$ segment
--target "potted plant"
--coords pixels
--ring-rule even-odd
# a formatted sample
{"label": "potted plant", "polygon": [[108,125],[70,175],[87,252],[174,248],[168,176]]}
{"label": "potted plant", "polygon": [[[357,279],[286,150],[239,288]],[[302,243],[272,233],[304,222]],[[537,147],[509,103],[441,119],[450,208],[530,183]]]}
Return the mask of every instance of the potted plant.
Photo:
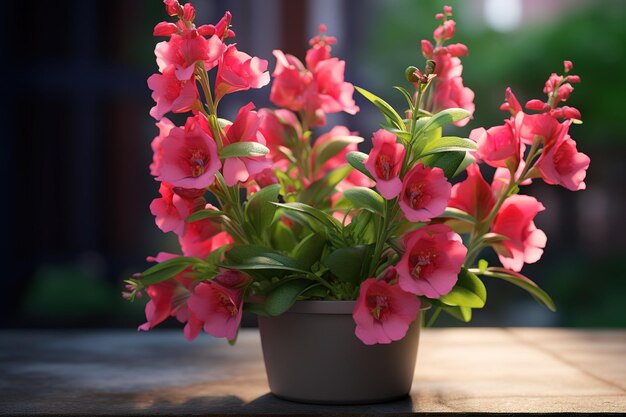
{"label": "potted plant", "polygon": [[[408,67],[404,75],[410,89],[395,87],[406,99],[407,108],[398,111],[366,89],[355,88],[383,114],[381,128],[372,134],[370,154],[359,152],[357,145],[365,140],[344,126],[326,127],[326,114],[337,112],[357,113],[353,85],[343,79],[345,63],[332,55],[333,38],[322,24],[303,61],[276,49],[270,99],[278,108],[256,110],[252,102],[242,107],[233,121],[221,118],[218,109],[223,96],[270,84],[268,62],[240,51],[229,39],[235,37],[229,12],[215,25],[196,25],[193,5],[164,0],[171,22],[157,23],[153,34],[167,38],[155,47],[159,71],[147,80],[156,104],[150,111],[160,132],[151,144],[155,156],[149,170],[160,184],[160,195],[149,205],[160,230],[177,234],[183,254],[158,253],[151,267],[128,280],[124,296],[131,300],[147,293],[146,322],[138,328],[147,331],[173,315],[184,324],[184,336],[192,341],[202,331],[235,342],[243,310],[257,313],[271,392],[284,398],[305,402],[354,403],[384,401],[404,396],[410,391],[421,323],[431,326],[442,311],[467,323],[474,308],[483,308],[487,295],[483,279],[500,278],[524,289],[548,308],[555,309],[549,296],[520,272],[524,264],[539,261],[547,238],[532,220],[545,207],[533,197],[520,193],[533,179],[575,190],[583,189],[589,158],[578,150],[567,129],[582,118],[577,109],[563,105],[580,77],[571,74],[572,64],[565,60],[563,75],[552,74],[544,86],[547,100],[529,100],[525,111],[509,88],[501,109],[510,114],[501,126],[473,129],[467,138],[442,134],[447,125],[466,126],[474,112],[473,92],[463,85],[461,59],[468,51],[464,44],[451,43],[455,29],[451,7],[445,6],[433,35],[435,43],[422,41],[425,68]],[[492,266],[479,256],[486,247],[495,250],[502,266]],[[187,113],[185,122],[178,126],[164,116],[168,113]],[[496,168],[491,183],[484,180],[480,164]]]}

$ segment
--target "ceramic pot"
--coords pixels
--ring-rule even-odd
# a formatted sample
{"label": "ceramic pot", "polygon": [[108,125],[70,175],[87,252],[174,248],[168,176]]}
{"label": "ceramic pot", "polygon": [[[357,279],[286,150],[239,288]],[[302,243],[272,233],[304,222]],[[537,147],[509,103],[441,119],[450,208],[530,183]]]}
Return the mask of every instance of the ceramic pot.
{"label": "ceramic pot", "polygon": [[356,301],[298,301],[288,312],[276,317],[259,317],[259,326],[266,369],[271,392],[279,398],[299,402],[329,404],[359,404],[383,402],[401,399],[409,393],[413,378],[420,332],[420,316],[410,327],[404,339],[390,344],[365,345],[354,334],[355,324],[351,315]]}

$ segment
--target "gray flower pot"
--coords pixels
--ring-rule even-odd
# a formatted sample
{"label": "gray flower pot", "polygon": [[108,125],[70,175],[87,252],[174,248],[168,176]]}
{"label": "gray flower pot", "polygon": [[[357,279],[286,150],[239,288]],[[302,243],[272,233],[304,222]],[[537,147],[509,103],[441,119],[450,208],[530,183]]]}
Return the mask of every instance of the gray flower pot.
{"label": "gray flower pot", "polygon": [[306,403],[339,404],[359,404],[391,401],[405,397],[409,393],[413,378],[420,332],[420,317],[412,324],[404,339],[385,345],[366,346],[354,335],[355,325],[351,315],[356,301],[298,301],[288,312],[276,317],[259,317],[259,326],[266,369],[271,392],[279,398]]}

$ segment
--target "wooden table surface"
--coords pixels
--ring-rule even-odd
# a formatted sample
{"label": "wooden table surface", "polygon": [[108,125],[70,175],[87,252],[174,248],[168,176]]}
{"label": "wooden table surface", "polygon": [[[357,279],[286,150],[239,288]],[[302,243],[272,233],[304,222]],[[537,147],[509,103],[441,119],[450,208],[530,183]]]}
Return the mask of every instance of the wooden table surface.
{"label": "wooden table surface", "polygon": [[423,331],[411,396],[398,402],[363,406],[325,406],[305,405],[279,400],[270,394],[266,380],[258,332],[254,330],[242,330],[236,347],[204,335],[192,343],[187,342],[179,331],[157,330],[144,334],[126,330],[103,331],[0,331],[0,415],[221,415],[231,414],[262,415],[365,415],[372,414],[409,415],[416,412],[430,414],[471,412],[504,413],[565,412],[594,413],[626,412],[626,330],[576,330],[529,328],[459,328],[455,329],[432,329]]}

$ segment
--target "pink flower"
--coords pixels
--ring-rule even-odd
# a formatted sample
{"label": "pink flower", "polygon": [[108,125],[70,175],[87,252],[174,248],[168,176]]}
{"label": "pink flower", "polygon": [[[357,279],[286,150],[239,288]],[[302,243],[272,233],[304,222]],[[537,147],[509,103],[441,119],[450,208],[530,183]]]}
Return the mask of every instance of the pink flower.
{"label": "pink flower", "polygon": [[307,52],[305,61],[308,68],[314,71],[318,63],[331,58],[331,45],[335,45],[337,41],[335,37],[326,35],[325,33],[327,29],[326,25],[320,24],[318,28],[319,34],[308,41],[311,47]]}
{"label": "pink flower", "polygon": [[396,267],[399,277],[399,286],[406,291],[418,295],[423,295],[430,298],[437,298],[450,292],[458,280],[458,276],[468,250],[462,243],[461,237],[444,224],[426,226],[409,233],[403,237],[405,252]]}
{"label": "pink flower", "polygon": [[361,283],[359,295],[353,313],[353,318],[356,324],[355,334],[365,345],[386,344],[402,339],[405,335],[410,325],[417,317],[420,307],[420,300],[412,294],[405,292],[396,285],[390,285],[383,281],[378,281],[374,278],[370,278]]}
{"label": "pink flower", "polygon": [[406,151],[402,144],[397,143],[395,135],[383,129],[380,129],[373,134],[372,141],[373,147],[365,163],[365,166],[376,181],[376,185],[377,189],[382,196],[387,199],[392,199],[398,196],[402,188],[402,182],[399,177]]}
{"label": "pink flower", "polygon": [[566,188],[573,191],[581,190],[586,188],[584,181],[590,162],[590,158],[583,153],[577,151],[576,142],[567,134],[558,143],[550,147],[545,148],[538,161],[536,166],[539,170],[545,182],[551,184],[561,185]]}
{"label": "pink flower", "polygon": [[[187,223],[184,234],[178,237],[184,256],[192,256],[200,258],[204,258],[219,247],[232,243],[233,239],[227,232],[223,231],[220,225],[209,218]],[[205,209],[211,209],[218,210],[209,203]]]}
{"label": "pink flower", "polygon": [[477,164],[473,164],[467,167],[467,179],[452,186],[450,199],[448,203],[449,207],[457,208],[466,212],[473,216],[477,222],[481,222],[485,220],[495,205],[495,199],[491,187],[484,179]]}
{"label": "pink flower", "polygon": [[478,148],[475,154],[482,161],[493,167],[506,167],[513,171],[516,170],[523,156],[523,147],[516,133],[513,120],[507,120],[504,125],[492,127],[486,131],[484,128],[473,129],[469,138],[477,142]]}
{"label": "pink flower", "polygon": [[195,211],[202,208],[205,203],[204,198],[200,197],[192,199],[184,198],[174,192],[171,185],[162,181],[159,190],[161,197],[153,200],[150,206],[151,213],[155,216],[155,221],[158,227],[164,232],[168,232],[172,231],[179,236],[183,235],[187,217]]}
{"label": "pink flower", "polygon": [[345,62],[330,56],[330,45],[336,42],[335,38],[325,36],[323,33],[311,40],[312,47],[307,54],[307,68],[303,65],[301,61],[292,55],[286,55],[277,49],[273,51],[277,61],[276,67],[272,75],[274,79],[270,96],[270,100],[277,105],[301,113],[307,126],[312,127],[325,125],[326,114],[343,111],[354,115],[359,109],[352,98],[354,90],[353,85],[344,81]]}
{"label": "pink flower", "polygon": [[203,327],[206,332],[215,337],[224,337],[230,340],[234,340],[236,336],[241,320],[242,314],[243,300],[242,291],[226,287],[214,282],[202,282],[196,286],[187,303],[189,309],[199,321],[203,322]]}
{"label": "pink flower", "polygon": [[233,92],[247,90],[251,88],[261,88],[269,83],[270,77],[267,71],[268,62],[264,60],[249,55],[236,49],[235,44],[228,46],[219,63],[215,87],[215,98],[217,102],[225,95]]}
{"label": "pink flower", "polygon": [[202,129],[199,118],[204,116],[200,115],[188,118],[184,128],[175,127],[170,130],[168,135],[160,142],[161,154],[160,160],[155,170],[160,175],[157,179],[166,181],[177,187],[190,188],[205,188],[212,184],[216,173],[221,166],[216,145],[212,137]]}
{"label": "pink flower", "polygon": [[261,120],[259,129],[266,141],[266,145],[270,151],[267,157],[275,162],[286,158],[280,148],[281,147],[291,148],[296,146],[302,138],[302,128],[296,115],[289,110],[285,109],[272,110],[266,108],[262,108],[257,112]]}
{"label": "pink flower", "polygon": [[[241,108],[234,122],[224,128],[226,133],[225,144],[230,144],[238,142],[257,142],[263,145],[266,144],[265,139],[259,130],[260,123],[260,119],[256,112],[251,110],[255,108],[253,103],[249,103]],[[229,186],[233,186],[238,182],[245,182],[252,178],[258,173],[271,166],[270,160],[263,156],[257,157],[237,157],[227,158],[224,162],[224,169],[223,171],[225,183]]]}
{"label": "pink flower", "polygon": [[147,331],[153,328],[168,318],[172,313],[172,301],[177,284],[172,281],[165,281],[160,283],[148,286],[146,292],[150,298],[145,307],[145,313],[147,322],[139,326],[137,330]]}
{"label": "pink flower", "polygon": [[175,69],[173,65],[166,67],[162,74],[155,74],[148,78],[148,87],[153,90],[152,97],[156,104],[150,111],[150,115],[159,121],[166,113],[171,111],[175,113],[179,113],[188,111],[192,108],[198,97],[198,93],[193,79],[186,81],[180,81],[175,75]]}
{"label": "pink flower", "polygon": [[294,111],[299,111],[304,108],[305,100],[305,93],[309,86],[313,81],[313,76],[296,57],[288,54],[286,56],[281,50],[274,50],[273,53],[277,60],[275,69],[272,75],[274,79],[271,90],[270,96],[270,100],[278,106],[287,108]]}
{"label": "pink flower", "polygon": [[512,195],[505,200],[494,220],[491,231],[507,237],[507,239],[493,246],[503,266],[508,269],[518,272],[522,269],[524,263],[534,263],[540,259],[547,240],[545,233],[536,227],[533,220],[537,213],[544,210],[544,206],[533,197],[525,195]]}
{"label": "pink flower", "polygon": [[519,127],[519,134],[522,141],[527,144],[532,144],[536,137],[546,147],[550,147],[561,141],[568,131],[571,121],[567,121],[563,123],[559,123],[556,119],[548,114],[532,114],[534,115],[523,114],[523,118],[521,119],[521,123],[518,123]]}
{"label": "pink flower", "polygon": [[344,81],[345,62],[335,58],[331,58],[323,61],[318,62],[313,72],[321,110],[325,113],[345,112],[354,115],[359,111],[359,107],[355,103],[353,98],[354,86],[350,83]]}
{"label": "pink flower", "polygon": [[214,67],[224,52],[226,48],[219,37],[213,35],[208,40],[199,34],[197,30],[192,29],[188,29],[178,34],[172,34],[170,40],[158,43],[155,50],[159,71],[163,73],[169,65],[174,65],[176,77],[182,81],[190,80],[194,72],[196,62],[203,62],[207,70]]}
{"label": "pink flower", "polygon": [[158,168],[161,163],[162,157],[162,149],[161,145],[164,138],[168,136],[171,129],[176,126],[167,118],[163,118],[155,124],[159,129],[159,135],[154,138],[151,144],[151,146],[153,153],[153,162],[149,165],[150,170],[150,174],[154,176],[158,176]]}
{"label": "pink flower", "polygon": [[[462,73],[463,67],[458,56],[467,55],[468,49],[464,44],[456,44],[434,47],[430,41],[422,40],[421,47],[424,58],[435,60],[435,72],[437,76],[432,82],[431,88],[433,92],[429,105],[430,111],[434,113],[450,108],[462,108],[473,114],[475,108],[474,101],[474,92],[463,85]],[[455,30],[455,22],[451,20],[446,20],[434,31],[434,36],[439,45],[453,37]],[[458,126],[465,126],[471,117],[454,123]]]}
{"label": "pink flower", "polygon": [[[138,327],[138,330],[147,331],[153,328],[171,316],[175,316],[182,322],[186,321],[185,315],[180,312],[186,310],[186,301],[190,294],[195,281],[192,277],[188,276],[190,270],[186,269],[170,280],[147,286],[146,292],[150,298],[145,307],[145,313],[147,322]],[[148,257],[148,261],[160,263],[180,256],[173,254],[161,252],[155,257]]]}
{"label": "pink flower", "polygon": [[510,87],[507,87],[505,94],[505,103],[501,104],[500,110],[509,111],[514,117],[518,113],[522,111],[522,108],[520,104]]}
{"label": "pink flower", "polygon": [[417,163],[404,177],[399,200],[400,207],[407,219],[412,222],[421,222],[428,221],[444,212],[450,196],[451,189],[451,185],[446,179],[442,169],[437,167],[433,168],[426,167],[421,163]]}

